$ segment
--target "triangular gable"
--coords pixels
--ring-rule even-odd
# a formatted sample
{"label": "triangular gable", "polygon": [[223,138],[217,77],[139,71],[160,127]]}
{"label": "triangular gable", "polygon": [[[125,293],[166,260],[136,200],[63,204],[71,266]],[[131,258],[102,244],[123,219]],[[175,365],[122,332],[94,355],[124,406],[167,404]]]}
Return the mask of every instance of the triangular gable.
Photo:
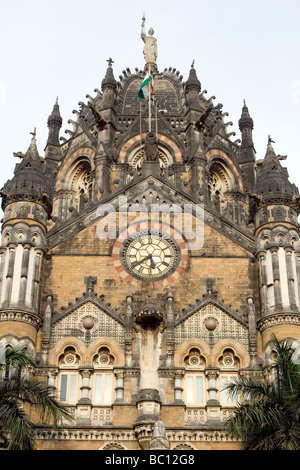
{"label": "triangular gable", "polygon": [[119,313],[110,307],[110,304],[105,302],[102,296],[99,298],[93,291],[89,292],[87,291],[82,298],[77,298],[75,302],[69,304],[67,308],[62,308],[59,312],[54,313],[52,321],[50,346],[53,347],[61,339],[69,336],[81,338],[84,342],[87,333],[83,325],[82,321],[85,317],[89,317],[93,318],[94,326],[90,331],[90,341],[100,337],[109,337],[114,339],[119,344],[121,348],[124,347],[125,324]]}
{"label": "triangular gable", "polygon": [[[234,339],[244,346],[247,351],[249,348],[249,336],[247,323],[231,309],[220,301],[216,299],[210,298],[198,303],[187,311],[184,311],[182,315],[176,320],[174,334],[176,350],[185,341],[192,338],[198,338],[203,340],[212,347],[219,341],[225,339]],[[212,319],[215,321],[215,330],[207,329],[207,321]]]}
{"label": "triangular gable", "polygon": [[[71,237],[99,220],[106,215],[105,208],[118,212],[124,201],[127,205],[138,203],[148,205],[152,203],[183,206],[186,205],[190,208],[192,213],[195,213],[198,205],[191,196],[183,191],[179,191],[173,184],[155,176],[149,176],[136,181],[132,181],[125,190],[117,192],[102,201],[89,210],[73,218],[58,226],[54,226],[48,234],[48,248],[50,249],[58,245],[63,241]],[[205,207],[204,212],[204,221],[205,223],[248,251],[252,253],[254,249],[254,238],[250,235],[223,218],[219,218],[210,211],[209,207]]]}

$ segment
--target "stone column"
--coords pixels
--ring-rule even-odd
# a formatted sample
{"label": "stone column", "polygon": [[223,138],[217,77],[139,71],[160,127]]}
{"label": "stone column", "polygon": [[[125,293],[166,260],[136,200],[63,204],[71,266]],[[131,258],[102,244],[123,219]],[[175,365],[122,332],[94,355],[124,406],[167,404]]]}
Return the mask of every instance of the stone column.
{"label": "stone column", "polygon": [[262,315],[266,315],[268,311],[269,307],[268,296],[267,278],[266,259],[266,252],[264,251],[259,253],[258,252],[259,268],[259,274],[260,292]]}
{"label": "stone column", "polygon": [[40,274],[43,256],[43,251],[40,249],[35,249],[34,265],[33,278],[32,300],[32,306],[35,310],[38,307],[39,293],[40,278]]}
{"label": "stone column", "polygon": [[91,425],[91,414],[92,406],[90,398],[90,392],[91,388],[90,385],[90,381],[92,370],[86,368],[79,371],[82,377],[82,384],[80,388],[81,392],[81,397],[77,404],[77,414],[76,425]]}
{"label": "stone column", "polygon": [[12,282],[13,284],[14,269],[15,257],[17,245],[13,244],[9,244],[8,247],[8,266],[6,276],[5,288],[4,301],[4,305],[2,306],[8,307],[10,303],[11,298]]}
{"label": "stone column", "polygon": [[271,248],[272,260],[273,275],[274,285],[275,307],[275,310],[282,310],[281,285],[280,287],[280,272],[279,268],[278,251],[278,247],[273,247]]}
{"label": "stone column", "polygon": [[285,250],[286,259],[287,273],[288,288],[290,304],[291,309],[295,310],[297,307],[296,303],[295,282],[296,281],[294,275],[292,261],[293,252],[293,248],[291,247],[286,247]]}
{"label": "stone column", "polygon": [[90,380],[92,371],[89,369],[84,369],[79,371],[82,377],[82,384],[80,388],[81,390],[81,397],[79,401],[79,403],[91,403],[90,396],[90,391],[91,389],[90,384]]}
{"label": "stone column", "polygon": [[124,400],[124,374],[123,370],[115,370],[114,373],[115,373],[116,381],[116,385],[115,389],[116,393],[116,398],[115,402],[123,402]]}
{"label": "stone column", "polygon": [[23,255],[21,271],[21,278],[20,291],[19,302],[20,306],[25,307],[26,291],[27,287],[28,271],[30,252],[31,246],[30,244],[24,244],[23,247]]}
{"label": "stone column", "polygon": [[182,370],[180,371],[176,371],[175,374],[174,393],[174,398],[175,402],[178,402],[183,403],[183,383],[184,371]]}
{"label": "stone column", "polygon": [[205,373],[207,380],[207,384],[208,400],[206,404],[207,418],[207,424],[213,424],[217,422],[221,421],[221,406],[217,398],[218,389],[217,384],[217,380],[219,373],[219,369],[208,369]]}
{"label": "stone column", "polygon": [[56,369],[51,369],[48,373],[48,387],[51,389],[50,394],[51,396],[55,396],[56,390],[56,376],[57,378],[58,370]]}

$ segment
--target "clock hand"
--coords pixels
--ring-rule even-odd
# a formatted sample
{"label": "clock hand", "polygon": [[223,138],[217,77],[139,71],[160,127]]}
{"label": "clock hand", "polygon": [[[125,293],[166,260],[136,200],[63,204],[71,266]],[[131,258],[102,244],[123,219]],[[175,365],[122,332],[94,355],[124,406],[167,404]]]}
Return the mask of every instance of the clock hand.
{"label": "clock hand", "polygon": [[149,255],[139,261],[136,262],[131,265],[132,268],[134,268],[145,261],[151,258],[152,258],[152,254]]}
{"label": "clock hand", "polygon": [[145,261],[149,259],[150,259],[150,266],[151,268],[155,268],[156,265],[154,261],[153,262],[152,254],[149,255],[137,262],[133,263],[131,267],[134,268]]}
{"label": "clock hand", "polygon": [[150,262],[150,266],[151,268],[155,268],[156,266],[155,261],[154,263],[153,259],[151,254]]}

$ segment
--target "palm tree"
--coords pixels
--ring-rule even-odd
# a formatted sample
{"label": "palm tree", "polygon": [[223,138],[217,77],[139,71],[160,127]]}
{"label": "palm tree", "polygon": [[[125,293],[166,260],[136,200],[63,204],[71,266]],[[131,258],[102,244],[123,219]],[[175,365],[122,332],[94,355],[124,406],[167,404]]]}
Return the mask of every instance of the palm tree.
{"label": "palm tree", "polygon": [[268,381],[264,382],[245,377],[240,378],[226,388],[236,397],[243,397],[243,401],[238,403],[233,414],[226,422],[226,427],[232,436],[242,441],[242,449],[247,450],[300,450],[300,364],[294,361],[293,356],[294,350],[291,346],[292,342],[288,340],[280,341],[273,336],[272,343],[275,354],[274,362],[271,366],[271,373]]}
{"label": "palm tree", "polygon": [[8,450],[34,450],[34,435],[35,425],[30,420],[24,409],[24,405],[33,406],[39,413],[40,419],[56,428],[60,425],[63,418],[71,422],[71,417],[67,409],[56,400],[47,384],[43,383],[36,379],[28,378],[24,372],[28,366],[35,366],[34,362],[26,352],[16,349],[7,349],[5,357],[5,364],[0,365],[0,439],[2,440],[4,448]]}

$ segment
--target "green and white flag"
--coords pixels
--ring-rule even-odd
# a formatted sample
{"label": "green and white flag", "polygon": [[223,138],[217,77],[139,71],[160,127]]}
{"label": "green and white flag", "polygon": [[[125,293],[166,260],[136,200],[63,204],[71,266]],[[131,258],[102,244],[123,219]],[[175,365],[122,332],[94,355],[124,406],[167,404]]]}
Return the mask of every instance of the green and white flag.
{"label": "green and white flag", "polygon": [[151,82],[152,78],[151,77],[150,72],[148,72],[144,79],[142,84],[138,92],[138,96],[140,100],[146,99],[149,95],[149,93],[153,93],[152,83]]}

